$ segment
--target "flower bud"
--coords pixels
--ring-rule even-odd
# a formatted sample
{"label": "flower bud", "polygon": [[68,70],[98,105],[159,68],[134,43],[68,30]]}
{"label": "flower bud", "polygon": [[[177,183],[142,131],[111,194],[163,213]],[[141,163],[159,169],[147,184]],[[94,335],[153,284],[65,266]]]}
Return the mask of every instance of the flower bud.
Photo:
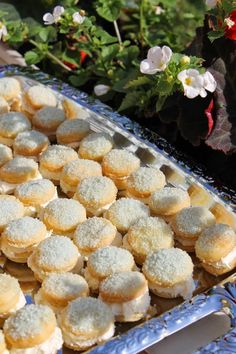
{"label": "flower bud", "polygon": [[180,64],[183,65],[190,64],[190,57],[185,55],[180,59]]}

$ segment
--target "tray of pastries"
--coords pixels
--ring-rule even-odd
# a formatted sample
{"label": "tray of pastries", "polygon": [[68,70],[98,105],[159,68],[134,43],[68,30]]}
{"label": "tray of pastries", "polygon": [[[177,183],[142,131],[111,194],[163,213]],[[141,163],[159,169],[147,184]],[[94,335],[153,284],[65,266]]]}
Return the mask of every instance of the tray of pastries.
{"label": "tray of pastries", "polygon": [[[158,136],[126,118],[119,115],[106,106],[71,87],[40,72],[25,68],[8,66],[0,68],[0,239],[1,261],[0,288],[0,344],[4,350],[17,354],[43,353],[47,354],[80,352],[122,354],[139,352],[154,343],[213,312],[221,310],[228,312],[233,327],[236,321],[236,291],[235,278],[236,256],[236,234],[235,195],[228,187],[220,186],[199,167],[189,161]],[[211,346],[230,345],[229,333],[227,339],[221,340]]]}

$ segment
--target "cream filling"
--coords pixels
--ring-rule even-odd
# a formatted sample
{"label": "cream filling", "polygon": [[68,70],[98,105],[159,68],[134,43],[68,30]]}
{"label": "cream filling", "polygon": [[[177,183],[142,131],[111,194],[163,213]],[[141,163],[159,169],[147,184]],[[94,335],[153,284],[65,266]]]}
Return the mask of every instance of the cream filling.
{"label": "cream filling", "polygon": [[125,197],[131,198],[137,200],[138,200],[148,205],[149,203],[150,197],[138,197],[127,191],[125,193]]}
{"label": "cream filling", "polygon": [[60,171],[51,171],[47,169],[44,167],[40,166],[40,171],[44,178],[49,179],[55,180],[58,181],[60,180],[62,172],[62,168]]}
{"label": "cream filling", "polygon": [[183,238],[178,236],[175,236],[175,239],[184,246],[195,246],[196,240],[192,239]]}
{"label": "cream filling", "polygon": [[[12,194],[17,186],[22,183],[17,184],[9,183],[5,181],[1,180],[0,181],[0,194]],[[29,180],[35,180],[42,179],[42,175],[38,172],[36,176],[33,178]]]}
{"label": "cream filling", "polygon": [[47,300],[43,295],[43,292],[41,287],[36,294],[34,296],[34,300],[36,304],[41,304],[46,305],[52,309],[56,315],[57,314],[64,308],[59,306],[58,307],[54,306],[48,301]]}
{"label": "cream filling", "polygon": [[99,279],[92,276],[87,267],[84,271],[84,276],[87,282],[88,282],[89,288],[93,291],[97,291],[99,289],[100,281]]}
{"label": "cream filling", "polygon": [[15,348],[11,348],[10,353],[13,354],[56,354],[58,350],[62,348],[63,342],[62,335],[61,331],[59,327],[56,327],[54,331],[50,337],[44,342],[40,344],[33,347],[19,349]]}
{"label": "cream filling", "polygon": [[0,143],[6,145],[10,147],[13,145],[14,141],[14,139],[4,137],[0,136]]}
{"label": "cream filling", "polygon": [[236,247],[234,247],[232,251],[226,256],[221,258],[220,260],[215,262],[211,262],[203,261],[205,263],[216,268],[220,268],[225,267],[231,269],[233,263],[236,262]]}
{"label": "cream filling", "polygon": [[63,331],[63,327],[62,329],[63,333],[63,338],[66,344],[71,347],[74,347],[84,348],[84,349],[92,346],[97,343],[101,343],[109,339],[113,336],[115,331],[115,327],[113,323],[108,330],[101,336],[85,340],[84,338],[86,335],[83,337],[79,337],[71,333],[70,333]]}
{"label": "cream filling", "polygon": [[71,193],[75,193],[77,188],[77,186],[72,186],[66,183],[61,179],[60,182],[60,186],[63,192],[66,194],[69,192]]}
{"label": "cream filling", "polygon": [[[27,252],[28,252],[32,253],[34,249],[38,246],[38,243],[31,245],[27,247],[18,247],[12,246],[2,243],[1,248],[2,252],[6,255],[7,258],[11,259],[15,259],[20,258],[21,260],[21,254]],[[51,231],[47,231],[44,238],[45,239],[51,236]],[[27,257],[24,256],[23,259],[24,257],[25,262],[27,262]]]}
{"label": "cream filling", "polygon": [[8,317],[13,313],[14,313],[18,310],[25,306],[26,302],[25,296],[24,295],[22,291],[20,290],[19,298],[15,306],[7,312],[3,313],[0,314],[0,318],[4,318]]}
{"label": "cream filling", "polygon": [[180,282],[170,287],[162,287],[157,285],[150,281],[148,281],[150,290],[153,290],[155,294],[159,295],[161,298],[162,294],[166,295],[170,298],[175,298],[179,296],[183,297],[184,300],[190,299],[192,296],[192,294],[195,289],[195,285],[193,280],[191,276],[190,278],[183,282]]}
{"label": "cream filling", "polygon": [[102,301],[106,303],[110,308],[115,317],[123,316],[125,321],[128,321],[134,317],[140,315],[140,316],[146,314],[149,308],[150,304],[150,298],[148,288],[144,294],[133,300],[121,303],[111,303],[107,302],[101,297],[99,297]]}
{"label": "cream filling", "polygon": [[99,216],[109,209],[110,207],[114,202],[107,204],[100,208],[86,208],[87,211],[91,214],[95,216]]}
{"label": "cream filling", "polygon": [[33,206],[30,207],[35,208],[36,212],[38,215],[39,219],[43,220],[42,219],[43,217],[43,213],[46,206],[52,201],[58,198],[57,188],[55,186],[55,191],[53,197],[46,202],[39,205]]}

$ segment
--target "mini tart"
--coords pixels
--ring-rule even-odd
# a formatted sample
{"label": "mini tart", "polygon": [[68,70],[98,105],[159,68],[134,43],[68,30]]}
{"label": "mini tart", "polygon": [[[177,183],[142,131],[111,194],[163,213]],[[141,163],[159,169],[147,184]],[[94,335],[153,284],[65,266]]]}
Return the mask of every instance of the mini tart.
{"label": "mini tart", "polygon": [[34,130],[29,131],[23,132],[18,134],[14,142],[13,146],[14,154],[17,155],[21,155],[27,157],[31,157],[37,159],[39,154],[48,148],[49,145],[49,141],[46,135]]}
{"label": "mini tart", "polygon": [[35,302],[39,304],[43,304],[48,306],[52,308],[55,313],[57,313],[67,306],[69,302],[79,297],[84,297],[88,296],[89,292],[89,288],[87,283],[85,279],[81,276],[77,274],[67,272],[65,273],[53,273],[44,279],[42,286],[34,297]]}
{"label": "mini tart", "polygon": [[62,123],[57,129],[56,133],[57,141],[60,144],[65,144],[70,146],[74,148],[76,148],[79,146],[79,142],[89,134],[90,130],[90,123],[83,119],[74,119],[72,120],[67,120]]}
{"label": "mini tart", "polygon": [[101,215],[104,211],[108,209],[112,203],[116,200],[117,193],[117,189],[115,185],[112,180],[106,177],[102,176],[94,176],[83,179],[77,188],[74,197],[74,199],[78,200],[87,210],[88,214],[97,216]]}
{"label": "mini tart", "polygon": [[1,236],[1,251],[5,254],[7,258],[15,262],[20,263],[26,263],[28,258],[33,251],[34,248],[44,239],[49,236],[47,232],[46,226],[40,221],[31,217],[26,216],[21,218],[11,221],[4,230]]}
{"label": "mini tart", "polygon": [[195,286],[192,278],[193,268],[193,264],[191,259],[187,252],[177,248],[171,248],[167,249],[162,249],[154,252],[147,256],[143,266],[143,272],[148,281],[150,290],[155,294],[161,297],[168,298],[173,298],[181,296],[185,299],[191,298]]}
{"label": "mini tart", "polygon": [[98,162],[90,160],[82,159],[76,159],[78,160],[71,161],[67,163],[64,167],[62,171],[60,182],[61,190],[71,198],[74,194],[79,183],[85,178],[93,176],[102,176],[102,171],[101,166]]}
{"label": "mini tart", "polygon": [[18,280],[11,276],[6,274],[0,274],[0,316],[1,322],[15,312],[21,308],[25,305],[26,301],[19,284]]}
{"label": "mini tart", "polygon": [[80,143],[79,151],[78,152],[80,157],[84,159],[94,160],[97,161],[101,161],[106,154],[113,148],[113,140],[111,136],[107,133],[102,132],[104,133],[92,133],[85,137]]}
{"label": "mini tart", "polygon": [[174,246],[174,241],[173,232],[170,227],[163,219],[156,217],[149,217],[137,220],[129,229],[127,234],[123,239],[123,246],[129,250],[133,254],[135,261],[139,264],[143,264],[148,254],[163,248],[170,248]]}
{"label": "mini tart", "polygon": [[140,167],[140,162],[139,158],[132,153],[126,150],[113,149],[105,156],[102,162],[102,167],[104,175],[110,177],[115,183],[119,189],[125,189],[127,180],[130,175]]}
{"label": "mini tart", "polygon": [[13,353],[20,349],[26,353],[28,352],[27,349],[33,353],[56,354],[61,347],[63,343],[61,332],[57,325],[55,316],[52,310],[48,306],[31,304],[18,311],[5,322],[3,330],[6,340],[11,352]]}
{"label": "mini tart", "polygon": [[99,298],[110,307],[111,310],[115,317],[115,320],[121,322],[129,322],[138,321],[146,315],[148,310],[150,306],[150,299],[148,285],[147,281],[142,273],[129,271],[125,272],[117,273],[113,274],[107,278],[100,284],[99,293]]}
{"label": "mini tart", "polygon": [[27,158],[23,157],[15,157],[0,168],[0,190],[2,193],[9,194],[13,193],[16,187],[21,183],[26,182],[30,180],[36,180],[42,178],[38,170],[38,164],[32,159]]}
{"label": "mini tart", "polygon": [[77,228],[75,232],[73,237],[73,241],[78,248],[79,252],[86,257],[95,251],[100,248],[111,245],[115,239],[117,235],[117,230],[115,226],[111,222],[106,219],[99,217],[93,217],[88,219],[80,225]]}
{"label": "mini tart", "polygon": [[8,103],[4,97],[0,96],[0,114],[8,113],[10,111],[10,107]]}
{"label": "mini tart", "polygon": [[23,183],[17,186],[15,190],[15,195],[24,205],[26,209],[26,214],[31,215],[40,214],[45,207],[46,207],[49,202],[57,198],[57,189],[51,181],[47,179],[40,179],[38,180],[34,180]]}
{"label": "mini tart", "polygon": [[116,226],[118,231],[122,233],[127,232],[130,226],[136,221],[141,218],[149,217],[150,213],[149,208],[143,203],[137,200],[129,198],[122,198],[113,203],[112,206],[105,212],[104,217],[108,219],[112,224]]}
{"label": "mini tart", "polygon": [[198,206],[200,207],[195,207],[185,208],[175,215],[171,222],[171,226],[175,234],[175,238],[181,246],[181,248],[185,249],[186,251],[193,252],[194,250],[195,243],[201,233],[205,228],[215,224],[215,218],[213,214],[205,207]]}
{"label": "mini tart", "polygon": [[4,98],[7,101],[11,103],[13,99],[20,95],[21,91],[21,87],[19,82],[17,79],[8,77],[6,78],[1,78],[0,81],[0,96]]}
{"label": "mini tart", "polygon": [[41,108],[45,106],[56,107],[57,103],[57,100],[55,95],[53,91],[50,89],[44,86],[40,85],[36,85],[29,88],[24,97],[25,101],[25,103],[29,105],[31,109],[35,110],[39,110]]}
{"label": "mini tart", "polygon": [[72,161],[78,159],[78,154],[72,148],[62,145],[52,145],[54,146],[49,146],[47,150],[42,153],[39,159],[40,163],[40,171],[45,179],[46,178],[53,180],[55,184],[59,184],[59,182],[63,168],[69,161]]}
{"label": "mini tart", "polygon": [[37,280],[41,281],[52,272],[65,272],[72,271],[76,266],[76,274],[83,266],[83,260],[78,251],[76,247],[71,240],[67,237],[63,236],[54,235],[42,241],[36,248],[28,259],[28,265],[33,271]]}
{"label": "mini tart", "polygon": [[25,210],[23,204],[13,196],[4,195],[0,195],[0,232],[2,232],[9,222],[13,220],[24,216],[24,215]]}
{"label": "mini tart", "polygon": [[134,259],[131,253],[124,249],[113,246],[108,246],[99,249],[90,255],[88,259],[87,266],[84,274],[90,288],[93,292],[97,292],[101,281],[106,278],[110,275],[114,273],[133,270],[135,266]]}
{"label": "mini tart", "polygon": [[89,117],[89,113],[86,111],[79,105],[73,101],[68,99],[64,99],[62,102],[62,106],[65,112],[67,120],[68,119],[85,119]]}
{"label": "mini tart", "polygon": [[26,131],[31,129],[31,124],[27,117],[23,114],[19,112],[10,112],[0,116],[0,143],[4,144],[5,145],[12,146],[15,138],[20,132]]}
{"label": "mini tart", "polygon": [[165,216],[169,217],[174,215],[182,209],[190,206],[190,198],[187,192],[181,189],[181,188],[170,187],[166,187],[157,191],[152,194],[149,200],[149,206],[151,210],[151,212],[155,215]]}
{"label": "mini tart", "polygon": [[8,354],[9,352],[7,349],[4,335],[1,329],[0,332],[0,353],[3,354]]}
{"label": "mini tart", "polygon": [[43,220],[48,230],[53,230],[54,234],[60,234],[65,235],[69,237],[72,237],[77,226],[86,220],[86,211],[84,207],[77,201],[72,199],[62,198],[57,198],[49,203],[45,208],[43,214]]}
{"label": "mini tart", "polygon": [[0,167],[2,166],[13,158],[12,150],[8,146],[1,144],[0,145]]}
{"label": "mini tart", "polygon": [[220,275],[225,273],[235,268],[236,264],[236,235],[233,229],[227,225],[223,224],[216,224],[203,230],[195,244],[195,249],[197,257],[202,261],[202,266],[210,273],[214,275]]}
{"label": "mini tart", "polygon": [[152,193],[164,187],[166,183],[165,175],[159,170],[155,168],[147,167],[141,167],[131,174],[127,180],[126,185],[126,192],[127,196],[139,199],[144,201],[148,199]]}
{"label": "mini tart", "polygon": [[65,346],[74,350],[84,350],[89,348],[96,344],[102,343],[110,338],[114,335],[114,317],[108,306],[98,299],[89,297],[75,299],[70,302],[68,306],[58,315],[58,322],[62,331]]}
{"label": "mini tart", "polygon": [[51,135],[55,134],[57,129],[61,123],[65,121],[66,118],[63,110],[59,108],[53,107],[44,107],[42,108],[36,112],[32,119],[32,123],[35,128],[40,131],[46,134],[47,135]]}
{"label": "mini tart", "polygon": [[4,265],[4,271],[9,274],[13,277],[17,279],[21,284],[21,285],[24,283],[31,283],[31,284],[36,282],[34,275],[32,271],[27,265],[26,263],[18,263],[11,261],[8,258],[6,262]]}

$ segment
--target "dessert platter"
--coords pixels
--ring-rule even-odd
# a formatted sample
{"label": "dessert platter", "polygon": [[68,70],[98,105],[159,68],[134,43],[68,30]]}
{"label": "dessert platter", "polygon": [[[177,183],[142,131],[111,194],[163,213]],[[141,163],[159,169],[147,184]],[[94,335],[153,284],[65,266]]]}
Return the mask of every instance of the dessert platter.
{"label": "dessert platter", "polygon": [[0,68],[0,245],[1,255],[0,294],[0,345],[3,351],[18,354],[42,353],[47,354],[77,352],[127,354],[136,353],[208,315],[217,311],[223,311],[230,315],[232,330],[197,353],[236,352],[235,332],[236,320],[236,235],[235,194],[229,188],[217,184],[205,171],[172,148],[169,144],[155,134],[124,117],[112,112],[110,108],[71,87],[40,72],[31,69],[8,66]]}

